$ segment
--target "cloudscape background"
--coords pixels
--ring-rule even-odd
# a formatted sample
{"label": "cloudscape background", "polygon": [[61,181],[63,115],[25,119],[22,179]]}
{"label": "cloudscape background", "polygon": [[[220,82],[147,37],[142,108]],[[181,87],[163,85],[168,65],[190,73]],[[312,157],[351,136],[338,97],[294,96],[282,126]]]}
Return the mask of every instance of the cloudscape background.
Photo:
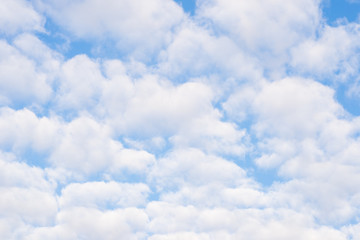
{"label": "cloudscape background", "polygon": [[313,240],[360,240],[360,37],[359,0],[203,0],[192,1],[154,0],[0,0],[0,238],[28,240],[121,239],[171,240],[175,239],[224,240]]}

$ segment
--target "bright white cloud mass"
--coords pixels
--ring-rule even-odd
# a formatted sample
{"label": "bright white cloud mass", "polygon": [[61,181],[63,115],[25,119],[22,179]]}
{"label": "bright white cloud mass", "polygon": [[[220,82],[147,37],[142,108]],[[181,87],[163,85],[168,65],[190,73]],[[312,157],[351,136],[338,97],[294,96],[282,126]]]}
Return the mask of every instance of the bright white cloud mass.
{"label": "bright white cloud mass", "polygon": [[[228,240],[360,240],[360,20],[347,18],[333,18],[325,12],[331,3],[334,12],[337,6],[333,1],[305,0],[198,0],[189,12],[189,1],[150,0],[1,0],[0,5],[0,239],[32,240],[123,239],[173,240],[177,239]],[[359,7],[359,1],[348,1],[346,6]]]}

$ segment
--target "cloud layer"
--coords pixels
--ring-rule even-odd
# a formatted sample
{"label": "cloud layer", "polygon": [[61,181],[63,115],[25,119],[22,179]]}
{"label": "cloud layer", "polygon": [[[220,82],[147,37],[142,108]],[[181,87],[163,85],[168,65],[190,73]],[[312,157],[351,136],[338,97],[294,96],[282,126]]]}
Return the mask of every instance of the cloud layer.
{"label": "cloud layer", "polygon": [[[321,0],[278,0],[274,1],[198,0],[193,14],[186,13],[179,4],[171,0],[98,1],[6,0],[0,4],[0,239],[149,239],[153,240],[190,239],[299,239],[326,239],[333,240],[360,239],[360,119],[358,115],[360,93],[359,80],[359,22],[340,21],[330,26],[324,19]],[[82,49],[78,44],[90,47]]]}

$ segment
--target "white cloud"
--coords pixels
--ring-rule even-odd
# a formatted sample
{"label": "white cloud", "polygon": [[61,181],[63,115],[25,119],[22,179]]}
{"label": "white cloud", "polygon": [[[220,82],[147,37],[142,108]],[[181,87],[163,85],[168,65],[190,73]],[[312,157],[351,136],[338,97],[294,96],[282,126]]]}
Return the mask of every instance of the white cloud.
{"label": "white cloud", "polygon": [[89,208],[76,208],[68,211],[63,211],[59,216],[59,221],[63,226],[76,234],[77,238],[96,239],[102,238],[109,239],[145,239],[145,227],[148,220],[147,216],[142,210],[134,208],[119,209],[111,211],[102,212],[98,210]]}
{"label": "white cloud", "polygon": [[100,239],[102,238],[111,240],[120,239],[128,239],[132,240],[139,239],[146,239],[145,227],[148,220],[147,216],[142,210],[134,208],[117,209],[110,211],[102,211],[92,208],[87,208],[77,207],[70,210],[65,210],[60,212],[57,217],[58,225],[51,227],[37,228],[23,238],[28,240],[33,239],[59,239],[63,240],[78,239]]}
{"label": "white cloud", "polygon": [[40,14],[35,11],[33,7],[29,1],[21,0],[3,0],[0,5],[0,32],[10,36],[19,32],[28,31],[44,31],[43,27],[45,20]]}
{"label": "white cloud", "polygon": [[342,229],[344,232],[348,233],[351,238],[351,239],[356,240],[360,239],[359,235],[360,231],[360,224],[356,224],[356,225],[347,226]]}
{"label": "white cloud", "polygon": [[112,163],[111,168],[110,166],[108,172],[115,174],[117,174],[122,171],[129,171],[130,173],[134,173],[147,174],[152,166],[155,162],[155,158],[154,155],[150,154],[150,153],[143,150],[126,149],[122,149],[121,151],[117,153],[115,158]]}
{"label": "white cloud", "polygon": [[52,192],[54,189],[54,184],[49,182],[46,178],[46,174],[42,168],[36,167],[30,167],[29,165],[15,161],[7,161],[0,158],[0,186],[3,188],[14,187],[29,188]]}
{"label": "white cloud", "polygon": [[[132,81],[125,77],[119,77],[109,82],[105,89],[107,93],[103,95],[107,102],[103,102],[105,107],[117,107],[108,109],[111,118],[115,117],[110,123],[121,133],[130,133],[140,134],[144,136],[169,135],[173,133],[193,119],[199,116],[206,114],[212,110],[211,100],[212,96],[211,90],[204,84],[193,82],[187,83],[177,86],[173,86],[169,81],[160,79],[156,76],[146,76],[141,79]],[[124,96],[129,96],[127,100]],[[138,126],[143,126],[140,130]],[[120,88],[119,92],[115,90]],[[118,102],[121,104],[114,104]]]}
{"label": "white cloud", "polygon": [[51,97],[52,89],[45,73],[38,71],[35,62],[20,53],[17,49],[10,45],[5,40],[0,40],[0,103],[1,105],[16,104],[25,104],[30,105],[38,103],[43,103]]}
{"label": "white cloud", "polygon": [[357,150],[358,142],[358,119],[346,114],[344,110],[334,99],[334,90],[326,86],[309,79],[293,78],[287,78],[276,81],[263,83],[238,92],[223,105],[232,115],[239,111],[244,111],[251,114],[250,120],[254,122],[248,135],[256,134],[258,138],[256,142],[256,153],[260,155],[253,160],[259,168],[275,168],[277,173],[285,181],[274,185],[273,193],[267,197],[267,204],[281,206],[290,205],[292,209],[314,216],[323,224],[341,225],[355,218],[359,210],[359,202],[357,202],[358,166],[354,161],[359,154]]}
{"label": "white cloud", "polygon": [[78,183],[73,183],[68,185],[63,189],[59,200],[60,206],[63,209],[75,207],[84,207],[104,209],[126,207],[133,207],[140,206],[146,203],[146,199],[150,189],[144,184],[131,184],[125,183],[123,184],[115,182],[87,182],[82,184]]}
{"label": "white cloud", "polygon": [[[216,36],[210,31],[198,26],[192,22],[185,22],[176,32],[172,42],[168,46],[168,47],[159,54],[160,63],[159,64],[159,71],[173,77],[176,76],[182,81],[186,81],[185,77],[193,76],[211,75],[220,72],[222,76],[238,77],[244,79],[258,78],[261,73],[261,67],[256,64],[256,60],[251,56],[245,54],[243,50],[237,46],[233,40],[225,36]],[[217,87],[223,87],[222,85]]]}
{"label": "white cloud", "polygon": [[335,27],[325,26],[320,32],[320,37],[317,39],[309,39],[305,41],[297,47],[292,50],[292,58],[291,63],[296,71],[303,72],[317,76],[324,77],[330,77],[331,75],[332,80],[337,80],[344,81],[358,73],[357,67],[359,60],[357,56],[359,54],[354,54],[359,47],[357,40],[359,35],[358,24],[352,23],[353,24],[341,25]]}
{"label": "white cloud", "polygon": [[9,108],[0,108],[0,129],[1,133],[0,140],[0,144],[3,149],[7,149],[18,154],[24,152],[29,149],[32,149],[37,152],[42,153],[48,153],[57,142],[58,131],[62,123],[56,117],[52,118],[43,117],[39,118],[31,111],[25,108],[25,109],[16,111]]}
{"label": "white cloud", "polygon": [[[27,109],[15,111],[8,108],[2,108],[0,112],[0,130],[2,134],[0,138],[0,144],[1,148],[15,153],[18,158],[22,158],[26,161],[37,165],[42,164],[31,159],[27,159],[26,152],[31,151],[39,154],[44,157],[45,164],[58,168],[57,171],[62,175],[64,170],[68,172],[70,178],[100,172],[118,175],[125,171],[132,173],[144,173],[155,161],[154,156],[143,150],[127,149],[123,147],[121,143],[112,139],[111,130],[108,126],[98,123],[93,119],[85,116],[77,118],[72,121],[67,123],[55,116],[50,118],[45,117],[39,118],[32,112]],[[53,172],[50,174],[58,180],[62,179],[57,173]]]}
{"label": "white cloud", "polygon": [[3,217],[10,218],[19,218],[28,223],[41,226],[50,224],[54,221],[57,210],[57,202],[55,197],[50,193],[30,188],[21,188],[13,187],[5,188],[1,187],[0,189],[1,197],[0,204],[0,208]]}
{"label": "white cloud", "polygon": [[85,38],[93,38],[101,40],[113,39],[119,49],[126,52],[132,49],[138,50],[137,56],[148,57],[141,51],[151,52],[166,43],[171,39],[171,30],[181,21],[184,16],[181,8],[175,2],[168,0],[155,0],[149,1],[145,0],[127,1],[122,0],[118,1],[113,0],[105,2],[97,0],[77,1],[61,1],[43,0],[42,6],[47,14],[48,14],[59,24],[64,27],[78,37]]}
{"label": "white cloud", "polygon": [[161,195],[160,199],[164,202],[186,206],[187,205],[191,205],[200,208],[223,208],[227,209],[248,208],[266,207],[271,204],[270,199],[253,180],[247,179],[242,184],[238,184],[234,187],[228,187],[220,183],[211,183],[198,186],[191,186],[190,184],[186,184],[178,189],[177,189],[172,192],[167,192]]}
{"label": "white cloud", "polygon": [[222,208],[206,209],[199,209],[192,206],[186,206],[168,204],[164,202],[152,202],[146,210],[151,219],[150,226],[151,230],[155,233],[150,239],[180,239],[185,236],[195,239],[235,239],[240,239],[244,238],[251,239],[304,239],[318,239],[325,238],[337,240],[346,239],[345,234],[341,233],[340,231],[325,227],[317,227],[309,216],[301,214],[285,209],[239,209],[230,211]]}
{"label": "white cloud", "polygon": [[59,136],[59,142],[49,156],[49,161],[55,166],[59,168],[64,168],[73,171],[81,176],[108,172],[117,173],[123,170],[127,170],[131,172],[140,173],[144,171],[149,165],[153,164],[154,159],[150,154],[144,151],[128,150],[124,148],[121,143],[112,139],[110,129],[108,126],[100,124],[91,118],[81,117],[74,120],[62,128],[61,136]]}
{"label": "white cloud", "polygon": [[57,93],[56,99],[60,108],[61,109],[80,110],[84,110],[90,107],[96,103],[100,93],[102,85],[103,77],[99,69],[99,64],[95,62],[90,59],[85,55],[78,55],[73,58],[69,60],[62,65],[59,85],[59,89]]}
{"label": "white cloud", "polygon": [[264,87],[256,97],[253,104],[255,113],[260,118],[254,128],[259,136],[265,136],[268,134],[283,137],[297,138],[310,137],[314,136],[323,125],[336,117],[342,115],[342,108],[334,99],[334,91],[330,88],[309,79],[293,78],[289,78],[270,83],[266,83]]}
{"label": "white cloud", "polygon": [[[109,117],[108,123],[113,126],[118,135],[124,134],[130,137],[143,138],[159,139],[162,135],[159,145],[153,142],[149,145],[162,147],[164,142],[168,138],[173,145],[179,147],[195,146],[209,152],[241,155],[246,151],[245,142],[246,131],[237,129],[236,125],[222,121],[222,116],[220,112],[211,105],[214,98],[214,94],[211,88],[201,81],[189,82],[175,86],[171,82],[156,75],[147,75],[139,79],[133,79],[125,74],[126,69],[121,62],[110,62],[105,63],[106,69],[106,73],[111,79],[105,82],[100,104],[101,108],[97,112],[103,113]],[[116,65],[121,69],[119,73],[112,71]]]}
{"label": "white cloud", "polygon": [[8,154],[0,153],[0,192],[1,196],[0,203],[1,216],[0,225],[0,237],[6,239],[17,239],[26,234],[35,226],[47,226],[55,222],[58,205],[54,192],[56,187],[56,183],[48,180],[47,172],[39,167],[30,166],[23,162],[19,162],[17,158]]}
{"label": "white cloud", "polygon": [[172,152],[166,157],[159,159],[157,163],[150,174],[149,173],[150,180],[155,182],[157,187],[161,190],[164,188],[169,190],[176,189],[185,185],[193,185],[197,186],[205,184],[214,183],[224,184],[230,186],[235,186],[239,184],[248,182],[245,171],[234,163],[218,157],[210,155],[207,155],[197,149],[180,149]]}
{"label": "white cloud", "polygon": [[167,234],[165,235],[157,234],[150,237],[149,240],[175,240],[180,239],[197,240],[206,240],[210,239],[208,235],[204,233],[200,234],[199,234],[192,232],[177,232],[179,233]]}
{"label": "white cloud", "polygon": [[[301,200],[291,207],[296,208],[306,208],[323,223],[330,224],[341,224],[355,217],[359,207],[359,203],[345,200],[355,198],[357,191],[355,186],[359,183],[358,174],[358,165],[351,160],[356,158],[358,153],[354,149],[359,139],[353,137],[358,133],[357,119],[352,119],[344,114],[342,107],[334,101],[333,92],[330,88],[310,80],[300,79],[284,79],[279,81],[265,84],[263,89],[254,98],[252,110],[255,115],[255,122],[253,129],[260,139],[257,143],[257,151],[261,154],[255,161],[258,166],[265,168],[276,167],[279,175],[289,179],[288,183],[279,184],[280,188],[279,193],[289,194],[285,201],[289,202],[297,194]],[[350,168],[349,162],[353,162]]]}
{"label": "white cloud", "polygon": [[260,57],[262,65],[271,71],[275,70],[288,59],[287,52],[291,47],[295,46],[303,40],[314,35],[320,23],[321,18],[321,14],[319,6],[320,1],[316,0],[304,0],[288,1],[284,0],[274,1],[255,0],[257,1],[215,0],[210,1],[199,1],[199,8],[197,13],[203,18],[213,24],[215,30],[230,36],[240,46],[246,51],[250,52],[252,56]]}
{"label": "white cloud", "polygon": [[170,140],[174,145],[177,148],[195,147],[203,150],[208,153],[212,153],[230,155],[235,155],[243,158],[248,149],[246,135],[247,137],[245,130],[238,130],[235,124],[227,122],[220,121],[221,116],[218,112],[214,112],[214,114],[196,119],[179,131],[179,133],[171,137]]}
{"label": "white cloud", "polygon": [[51,49],[37,37],[31,34],[26,33],[19,35],[14,39],[13,43],[19,51],[30,59],[35,61],[37,68],[42,72],[46,73],[49,83],[52,83],[58,75],[60,66],[63,60],[63,56]]}

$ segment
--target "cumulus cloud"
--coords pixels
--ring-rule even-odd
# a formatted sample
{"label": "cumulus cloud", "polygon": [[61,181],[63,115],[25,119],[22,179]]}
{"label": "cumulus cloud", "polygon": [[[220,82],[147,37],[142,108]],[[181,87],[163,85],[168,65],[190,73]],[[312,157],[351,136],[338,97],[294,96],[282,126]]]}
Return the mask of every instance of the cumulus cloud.
{"label": "cumulus cloud", "polygon": [[307,72],[316,76],[331,76],[342,81],[347,80],[350,76],[354,76],[357,72],[355,65],[357,64],[358,60],[357,54],[352,54],[358,51],[359,47],[356,39],[358,35],[358,23],[352,23],[345,25],[341,25],[334,27],[327,26],[323,29],[322,29],[320,37],[316,39],[309,39],[305,41],[297,47],[292,50],[292,55],[293,57],[291,63],[297,71]]}
{"label": "cumulus cloud", "polygon": [[99,91],[97,91],[101,86],[102,81],[102,76],[97,65],[97,63],[91,60],[85,55],[78,55],[64,63],[61,69],[60,84],[58,94],[58,102],[60,108],[65,109],[74,109],[79,110],[88,108],[96,102]]}
{"label": "cumulus cloud", "polygon": [[60,123],[59,119],[55,118],[39,118],[31,111],[27,109],[16,111],[9,108],[1,108],[0,113],[1,117],[0,124],[0,128],[2,133],[0,141],[2,148],[16,153],[20,153],[25,151],[30,148],[38,152],[48,152],[57,142],[57,133]]}
{"label": "cumulus cloud", "polygon": [[105,40],[110,39],[122,52],[128,52],[129,48],[138,51],[136,55],[147,58],[142,51],[151,52],[159,48],[171,39],[171,31],[184,17],[182,9],[174,2],[170,0],[158,0],[146,1],[142,0],[130,1],[120,0],[122,1],[109,1],[105,3],[97,0],[81,1],[53,1],[44,0],[38,4],[43,11],[59,24],[64,27],[77,37],[84,38],[90,37],[101,40]]}
{"label": "cumulus cloud", "polygon": [[27,235],[25,239],[36,239],[40,238],[55,239],[79,239],[83,238],[90,239],[97,239],[101,238],[110,239],[145,239],[145,227],[148,220],[146,214],[141,210],[134,208],[119,209],[111,211],[101,211],[96,209],[79,207],[67,211],[63,211],[59,214],[58,219],[59,225],[55,227],[39,228]]}
{"label": "cumulus cloud", "polygon": [[296,1],[267,1],[259,0],[253,1],[213,0],[211,1],[199,1],[199,16],[210,22],[218,32],[224,32],[233,39],[235,43],[253,56],[262,59],[262,66],[267,68],[270,71],[275,71],[288,60],[288,50],[292,47],[300,43],[301,41],[314,35],[321,20],[321,13],[319,7],[320,1],[316,0]]}
{"label": "cumulus cloud", "polygon": [[334,101],[334,94],[333,90],[313,81],[305,79],[285,79],[267,84],[254,100],[254,108],[255,114],[259,116],[259,121],[254,127],[256,132],[262,137],[268,134],[283,137],[297,137],[302,138],[305,136],[310,137],[314,134],[325,124],[341,113],[342,110],[340,105]]}
{"label": "cumulus cloud", "polygon": [[0,31],[2,34],[11,35],[24,31],[44,31],[44,27],[43,27],[45,19],[34,9],[30,2],[22,0],[3,0],[0,6],[0,13],[1,11],[0,18]]}
{"label": "cumulus cloud", "polygon": [[73,183],[68,185],[62,191],[61,197],[59,201],[62,208],[70,208],[78,206],[98,208],[102,209],[122,207],[132,207],[140,206],[146,203],[146,199],[149,189],[146,185],[142,184],[122,184],[115,182],[88,182],[83,184],[77,183]]}
{"label": "cumulus cloud", "polygon": [[194,149],[186,149],[177,151],[171,153],[168,157],[158,160],[157,164],[150,175],[150,177],[156,181],[158,187],[175,188],[184,184],[195,185],[201,185],[212,182],[225,184],[229,186],[238,184],[246,180],[244,170],[237,166],[236,164],[214,156],[207,156],[201,151]]}
{"label": "cumulus cloud", "polygon": [[0,47],[1,56],[0,61],[0,97],[1,105],[22,104],[43,103],[48,100],[52,92],[52,89],[47,80],[47,75],[37,70],[35,62],[22,54],[19,51],[4,40],[0,40]]}
{"label": "cumulus cloud", "polygon": [[243,48],[238,46],[236,40],[226,36],[216,36],[214,33],[195,24],[186,22],[176,32],[173,40],[166,49],[160,52],[159,56],[160,62],[159,67],[160,72],[164,73],[172,77],[177,77],[180,81],[184,81],[184,76],[196,77],[205,75],[209,76],[220,72],[222,76],[230,77],[249,78],[258,78],[262,70],[261,66],[257,65],[256,59],[252,56],[247,55]]}

